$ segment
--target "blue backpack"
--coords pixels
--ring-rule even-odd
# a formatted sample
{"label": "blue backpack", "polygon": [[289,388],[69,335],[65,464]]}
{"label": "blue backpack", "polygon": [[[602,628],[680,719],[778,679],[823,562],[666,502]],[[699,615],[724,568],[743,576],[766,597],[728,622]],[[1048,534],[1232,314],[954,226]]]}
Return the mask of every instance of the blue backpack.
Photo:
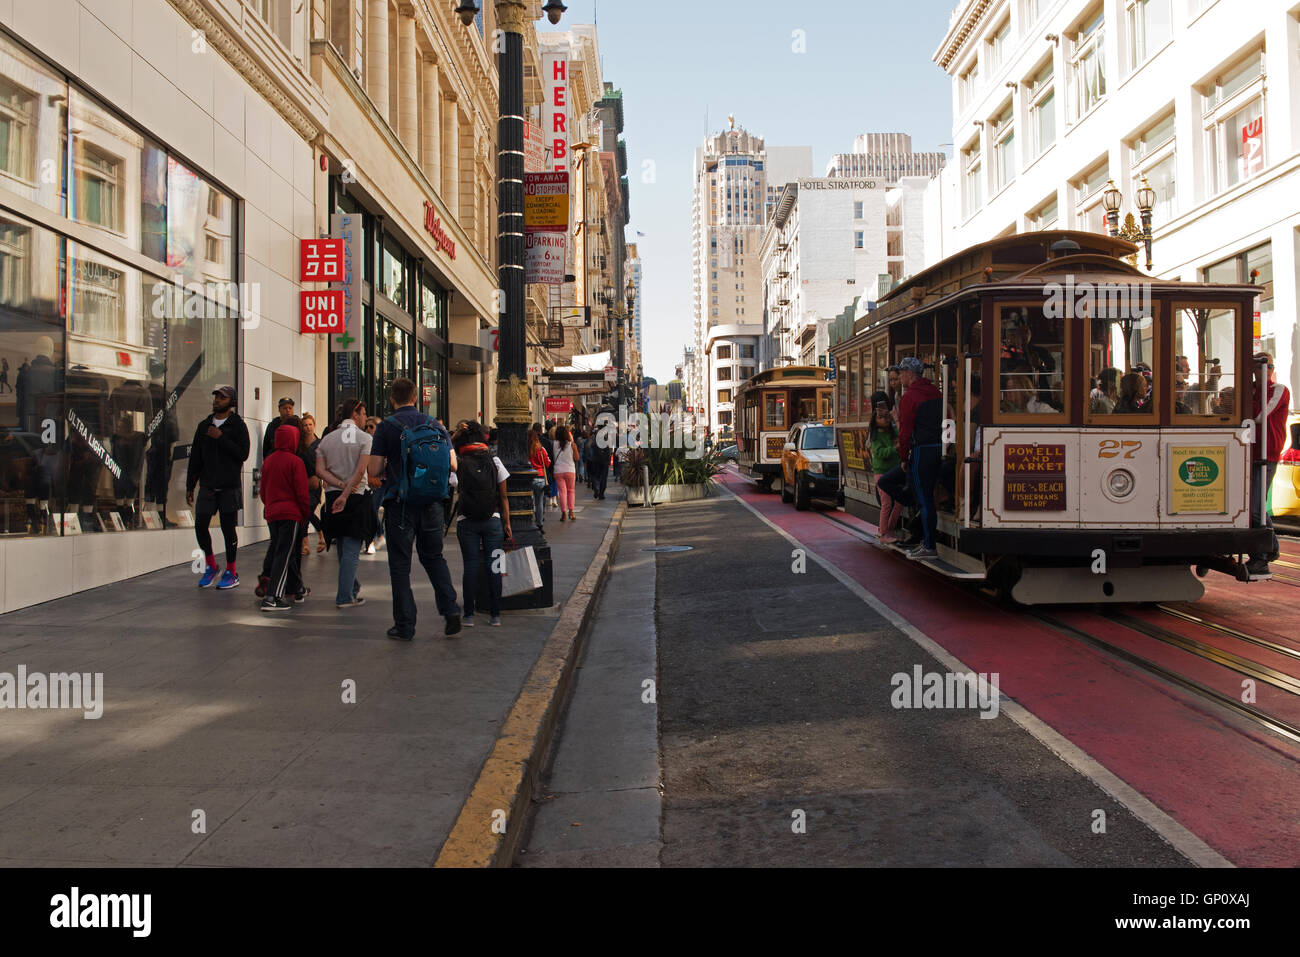
{"label": "blue backpack", "polygon": [[394,491],[403,504],[421,507],[444,501],[448,497],[450,469],[450,445],[444,433],[427,416],[423,423],[405,427],[394,415],[385,420],[401,431],[401,460],[398,470],[398,483]]}

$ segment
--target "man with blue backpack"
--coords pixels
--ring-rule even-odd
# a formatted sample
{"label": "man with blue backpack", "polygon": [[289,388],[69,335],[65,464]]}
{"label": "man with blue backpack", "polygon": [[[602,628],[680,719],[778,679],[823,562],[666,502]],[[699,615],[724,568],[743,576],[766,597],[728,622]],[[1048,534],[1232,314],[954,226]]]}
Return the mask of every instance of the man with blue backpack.
{"label": "man with blue backpack", "polygon": [[449,637],[462,631],[461,610],[443,554],[443,502],[448,497],[449,479],[457,464],[447,431],[415,407],[416,386],[411,379],[399,378],[391,384],[390,394],[395,413],[381,422],[374,433],[369,468],[371,476],[385,475],[380,494],[385,510],[384,522],[393,599],[394,626],[386,633],[392,639],[408,641],[414,638],[417,610],[410,582],[412,549],[417,553],[435,591],[438,612],[446,619],[445,635]]}

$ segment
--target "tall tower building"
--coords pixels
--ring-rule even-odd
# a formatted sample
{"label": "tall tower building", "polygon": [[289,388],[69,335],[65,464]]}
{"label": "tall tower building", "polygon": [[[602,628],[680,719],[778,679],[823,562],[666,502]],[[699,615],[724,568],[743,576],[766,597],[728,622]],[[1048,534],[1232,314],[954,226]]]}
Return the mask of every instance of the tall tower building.
{"label": "tall tower building", "polygon": [[[687,404],[708,417],[711,430],[720,426],[711,413],[715,398],[710,394],[709,343],[719,338],[709,332],[715,326],[735,326],[738,335],[751,335],[753,325],[761,336],[763,316],[762,279],[758,256],[768,201],[768,153],[762,138],[736,126],[733,117],[727,130],[708,137],[694,155],[693,245],[694,265],[694,361],[697,367],[689,377],[692,393]],[[811,147],[782,150],[782,176],[810,175]]]}
{"label": "tall tower building", "polygon": [[896,185],[902,176],[924,176],[933,178],[941,172],[946,162],[946,155],[942,152],[913,153],[911,135],[902,133],[866,133],[855,137],[851,153],[834,154],[827,166],[826,176],[833,178],[865,178],[877,180],[888,186]]}
{"label": "tall tower building", "polygon": [[642,331],[642,318],[643,304],[642,261],[640,260],[636,243],[630,243],[626,245],[627,252],[626,273],[633,285],[635,292],[634,308],[632,318],[632,336],[636,346],[636,350],[639,355],[644,356],[644,351]]}

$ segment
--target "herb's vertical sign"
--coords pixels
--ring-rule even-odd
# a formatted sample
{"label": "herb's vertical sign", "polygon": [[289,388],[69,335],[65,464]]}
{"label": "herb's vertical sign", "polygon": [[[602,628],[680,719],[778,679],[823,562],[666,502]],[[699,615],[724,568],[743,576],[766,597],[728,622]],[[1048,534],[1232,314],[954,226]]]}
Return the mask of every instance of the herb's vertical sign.
{"label": "herb's vertical sign", "polygon": [[336,213],[331,216],[330,236],[342,240],[343,250],[342,280],[333,284],[333,288],[343,291],[344,332],[340,335],[330,335],[330,351],[337,353],[361,353],[363,311],[362,292],[363,244],[362,216],[358,214],[346,213]]}

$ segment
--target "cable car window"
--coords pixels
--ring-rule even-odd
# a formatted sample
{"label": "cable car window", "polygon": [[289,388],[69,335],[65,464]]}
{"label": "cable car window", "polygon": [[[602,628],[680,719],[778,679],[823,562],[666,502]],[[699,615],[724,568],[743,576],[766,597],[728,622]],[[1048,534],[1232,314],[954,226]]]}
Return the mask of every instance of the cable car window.
{"label": "cable car window", "polygon": [[1011,414],[1058,414],[1064,412],[1065,338],[1065,319],[1048,317],[1040,308],[1009,308],[1001,313],[1002,348],[1001,361],[1001,411]]}
{"label": "cable car window", "polygon": [[1174,327],[1174,410],[1176,416],[1225,416],[1236,420],[1237,404],[1235,382],[1237,327],[1238,312],[1234,309],[1216,309],[1206,306],[1190,306],[1177,309]]}
{"label": "cable car window", "polygon": [[784,428],[786,423],[786,393],[780,393],[766,393],[765,398],[765,410],[764,429],[777,429]]}
{"label": "cable car window", "polygon": [[858,409],[859,377],[859,353],[855,351],[849,355],[848,364],[847,382],[848,390],[848,416],[850,420],[855,420]]}
{"label": "cable car window", "polygon": [[1087,389],[1086,406],[1089,416],[1122,415],[1154,416],[1156,411],[1155,370],[1156,345],[1151,305],[1130,307],[1124,302],[1102,304],[1099,299],[1097,311],[1105,310],[1111,314],[1090,319],[1089,380],[1084,384]]}

